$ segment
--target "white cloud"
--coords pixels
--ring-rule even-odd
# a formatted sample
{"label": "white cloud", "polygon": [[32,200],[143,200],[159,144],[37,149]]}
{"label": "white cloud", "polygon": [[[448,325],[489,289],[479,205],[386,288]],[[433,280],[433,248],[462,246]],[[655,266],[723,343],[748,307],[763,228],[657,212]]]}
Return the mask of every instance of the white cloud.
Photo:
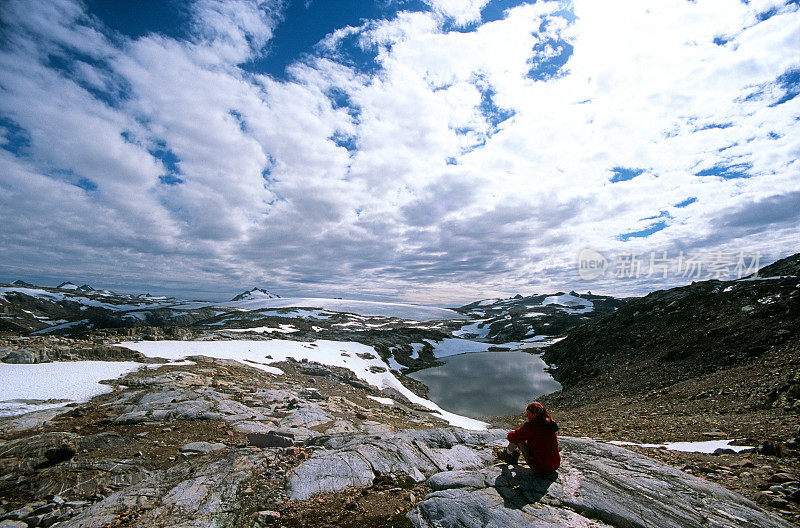
{"label": "white cloud", "polygon": [[[787,205],[797,194],[799,98],[771,107],[785,92],[774,80],[799,64],[794,44],[800,36],[797,6],[735,0],[574,2],[574,21],[558,2],[539,2],[510,9],[506,17],[463,33],[442,28],[478,22],[485,2],[431,2],[432,12],[411,12],[331,33],[319,49],[326,55],[293,64],[286,80],[250,73],[238,66],[265,53],[281,15],[281,3],[201,1],[194,3],[193,34],[183,40],[154,35],[131,39],[106,37],[103,27],[70,1],[36,4],[8,1],[1,12],[10,29],[0,50],[0,146],[13,151],[0,150],[2,273],[12,279],[34,269],[42,276],[62,277],[68,270],[89,277],[223,296],[260,281],[283,293],[367,295],[445,303],[514,292],[578,287],[573,259],[586,245],[610,253],[632,250],[746,249],[777,257],[793,252],[798,222]],[[375,73],[356,71],[344,61],[352,37],[379,62]],[[629,293],[660,284],[608,280],[584,287]],[[695,173],[736,164],[751,177],[730,179]],[[668,226],[646,238],[618,239],[661,220]],[[615,166],[644,171],[628,182],[610,183]],[[757,15],[775,7],[774,15],[762,21]],[[683,209],[674,206],[690,197],[697,200]],[[782,214],[757,214],[764,206]],[[47,58],[61,56],[62,68]]]}
{"label": "white cloud", "polygon": [[490,0],[423,0],[438,14],[453,20],[455,24],[462,26],[470,23],[479,22],[481,19],[481,10]]}

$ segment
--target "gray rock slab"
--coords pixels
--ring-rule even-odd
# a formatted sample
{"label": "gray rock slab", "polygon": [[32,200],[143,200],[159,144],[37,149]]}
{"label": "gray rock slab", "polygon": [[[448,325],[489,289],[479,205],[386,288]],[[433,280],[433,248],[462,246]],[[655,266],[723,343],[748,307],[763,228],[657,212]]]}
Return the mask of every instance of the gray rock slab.
{"label": "gray rock slab", "polygon": [[428,429],[369,435],[346,435],[334,437],[327,437],[311,442],[327,449],[315,453],[311,458],[292,470],[287,479],[287,492],[291,499],[305,499],[317,494],[370,485],[376,475],[408,475],[420,481],[424,476],[449,469],[478,469],[492,462],[491,442],[506,434],[500,430],[475,432],[452,429]]}
{"label": "gray rock slab", "polygon": [[28,528],[28,524],[24,522],[20,521],[10,520],[0,521],[0,528]]}
{"label": "gray rock slab", "polygon": [[234,423],[231,427],[234,431],[247,434],[250,433],[267,433],[276,429],[276,427],[273,422],[251,421],[247,420]]}
{"label": "gray rock slab", "polygon": [[135,526],[162,527],[199,528],[233,526],[242,509],[240,488],[248,485],[268,468],[268,456],[259,449],[245,448],[208,456],[193,458],[166,470],[159,470],[140,482],[114,493],[58,526],[62,528],[99,528],[111,525],[120,516],[135,511],[139,516]]}
{"label": "gray rock slab", "polygon": [[293,435],[279,433],[275,431],[263,432],[265,433],[256,432],[247,434],[248,445],[262,448],[277,447],[288,447],[294,445],[294,439]]}
{"label": "gray rock slab", "polygon": [[142,411],[136,411],[125,413],[115,418],[114,422],[118,424],[135,424],[143,422],[148,419],[147,415],[148,411],[140,410]]}
{"label": "gray rock slab", "polygon": [[740,527],[789,528],[789,524],[741,496],[712,483],[685,473],[659,462],[616,446],[587,440],[561,437],[563,463],[556,475],[539,475],[522,466],[491,466],[472,471],[449,471],[433,475],[427,482],[435,491],[424,498],[408,517],[417,528],[440,527],[504,526],[513,528],[527,526],[565,527],[694,528],[704,526],[736,528]]}
{"label": "gray rock slab", "polygon": [[186,444],[179,448],[179,451],[187,453],[203,453],[203,454],[228,448],[225,444],[221,443],[212,443],[201,441],[197,441]]}
{"label": "gray rock slab", "polygon": [[24,414],[10,418],[0,420],[0,436],[13,435],[22,432],[39,429],[55,418],[72,410],[70,407],[62,407],[42,410]]}
{"label": "gray rock slab", "polygon": [[186,420],[194,420],[209,419],[204,415],[213,408],[213,403],[202,398],[196,400],[188,401],[177,404],[174,408],[174,412],[173,416],[175,419]]}
{"label": "gray rock slab", "polygon": [[333,421],[333,418],[317,405],[309,405],[298,409],[280,419],[280,425],[283,427],[311,427],[324,424]]}
{"label": "gray rock slab", "polygon": [[220,400],[216,405],[216,411],[224,415],[240,415],[246,418],[259,418],[258,413],[253,411],[251,408],[241,403],[228,399]]}

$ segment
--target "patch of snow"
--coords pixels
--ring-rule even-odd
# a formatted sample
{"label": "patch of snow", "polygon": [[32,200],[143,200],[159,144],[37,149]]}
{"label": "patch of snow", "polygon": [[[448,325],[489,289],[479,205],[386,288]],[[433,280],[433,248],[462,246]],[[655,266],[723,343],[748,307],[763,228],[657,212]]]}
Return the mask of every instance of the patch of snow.
{"label": "patch of snow", "polygon": [[219,331],[246,333],[252,332],[253,333],[289,333],[298,332],[299,330],[292,325],[288,324],[280,324],[278,328],[272,327],[259,327],[243,329],[224,329]]}
{"label": "patch of snow", "polygon": [[189,360],[184,360],[180,361],[171,361],[167,363],[161,363],[147,364],[145,368],[152,369],[157,369],[163,366],[168,366],[166,365],[175,366],[182,366],[195,365],[196,362]]}
{"label": "patch of snow", "polygon": [[730,449],[738,452],[754,448],[749,446],[736,446],[730,445],[734,440],[714,440],[710,441],[686,442],[674,442],[658,444],[642,444],[620,441],[613,441],[607,442],[614,445],[623,446],[636,446],[648,448],[665,448],[669,450],[685,452],[712,453],[718,449]]}
{"label": "patch of snow", "polygon": [[544,298],[541,304],[542,306],[551,305],[564,306],[562,307],[570,308],[570,313],[586,313],[591,311],[595,308],[591,301],[569,294],[563,294],[561,295],[553,295]]}
{"label": "patch of snow", "polygon": [[368,398],[385,405],[394,405],[394,400],[390,398],[380,397],[379,397],[368,395]]}
{"label": "patch of snow", "polygon": [[0,401],[0,418],[4,418],[32,412],[66,406],[70,402],[46,403],[32,403],[38,400],[13,400],[9,401]]}
{"label": "patch of snow", "polygon": [[[88,323],[88,319],[78,320],[80,321],[67,322],[63,322],[63,324],[60,324],[36,331],[31,333],[31,335],[38,335],[52,332],[54,331],[73,327],[80,324],[84,324]],[[60,321],[56,321],[53,324],[61,322]]]}
{"label": "patch of snow", "polygon": [[[199,355],[236,360],[250,363],[264,371],[269,366],[264,364],[267,354],[272,357],[271,362],[283,361],[290,357],[299,360],[305,359],[333,366],[343,367],[352,371],[362,380],[381,389],[394,388],[412,402],[424,406],[440,416],[452,425],[467,429],[480,430],[488,428],[487,423],[451,413],[443,410],[434,403],[418,396],[404,386],[390,371],[385,369],[386,365],[372,347],[360,343],[319,340],[312,342],[317,346],[311,346],[305,342],[280,340],[258,341],[234,340],[236,341],[151,341],[125,342],[118,345],[138,351],[149,357],[161,357],[171,359],[182,359],[188,356]],[[369,367],[383,367],[383,372],[372,372]],[[369,355],[373,359],[364,359],[356,354]],[[343,351],[350,356],[342,356]]]}
{"label": "patch of snow", "polygon": [[419,355],[420,351],[425,347],[424,343],[413,343],[410,345],[412,348],[412,352],[410,356],[409,355],[410,359],[419,359]]}
{"label": "patch of snow", "polygon": [[2,287],[0,290],[0,296],[5,296],[6,293],[19,293],[34,297],[42,297],[49,298],[49,300],[60,301],[65,299],[65,294],[53,293],[44,290],[38,289],[14,287]]}
{"label": "patch of snow", "polygon": [[490,330],[490,325],[485,324],[490,319],[481,319],[470,324],[462,326],[460,330],[452,331],[453,335],[460,337],[467,335],[473,335],[479,338],[486,338]]}
{"label": "patch of snow", "polygon": [[402,369],[406,367],[405,366],[398,363],[396,359],[392,356],[390,356],[387,361],[388,365],[391,370],[395,370],[402,373]]}
{"label": "patch of snow", "polygon": [[[70,400],[76,402],[84,402],[95,396],[112,391],[112,387],[99,383],[99,381],[118,378],[143,366],[141,363],[129,362],[78,361],[76,362],[57,362],[30,364],[12,364],[0,363],[0,401],[4,401],[3,407],[11,400]],[[27,412],[24,408],[17,406],[15,414]]]}

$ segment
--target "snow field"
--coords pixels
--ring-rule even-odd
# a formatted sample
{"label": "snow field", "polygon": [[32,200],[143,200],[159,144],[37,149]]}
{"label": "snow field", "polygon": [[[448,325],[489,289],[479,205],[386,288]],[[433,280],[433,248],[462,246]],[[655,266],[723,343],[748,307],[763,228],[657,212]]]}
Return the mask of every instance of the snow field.
{"label": "snow field", "polygon": [[733,450],[738,452],[754,448],[747,446],[736,446],[730,445],[734,440],[715,440],[711,441],[685,442],[675,442],[659,444],[639,444],[630,442],[618,441],[609,441],[610,444],[621,446],[636,446],[648,448],[664,448],[671,450],[685,452],[711,453],[720,448]]}
{"label": "snow field", "polygon": [[[299,361],[304,359],[332,366],[347,368],[364,381],[381,389],[392,388],[404,395],[409,401],[430,409],[454,426],[475,430],[482,430],[488,427],[487,423],[451,413],[442,409],[434,403],[418,396],[405,387],[387,368],[387,364],[380,358],[373,348],[359,343],[322,340],[306,342],[279,340],[259,341],[233,340],[231,341],[145,341],[120,343],[119,345],[135,350],[149,357],[160,357],[172,360],[182,360],[188,356],[199,355],[239,361],[272,373],[280,370],[267,364],[292,358]],[[374,369],[370,367],[379,367],[383,372]]]}
{"label": "snow field", "polygon": [[130,362],[82,361],[78,362],[59,362],[28,364],[12,364],[0,363],[0,416],[9,416],[41,409],[41,404],[27,404],[10,400],[69,400],[75,402],[84,402],[95,396],[112,391],[112,387],[98,383],[102,380],[115,379],[144,366],[142,363]]}

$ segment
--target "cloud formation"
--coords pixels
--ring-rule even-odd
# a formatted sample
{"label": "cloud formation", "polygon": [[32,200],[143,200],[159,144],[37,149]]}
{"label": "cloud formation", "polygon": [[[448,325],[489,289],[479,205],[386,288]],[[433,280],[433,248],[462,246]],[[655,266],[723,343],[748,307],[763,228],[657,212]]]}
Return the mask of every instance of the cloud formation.
{"label": "cloud formation", "polygon": [[797,3],[771,0],[701,2],[622,0],[601,4],[592,1],[519,3],[494,21],[480,19],[487,0],[429,0],[429,10],[409,11],[331,32],[310,55],[297,58],[282,79],[263,74],[249,65],[267,59],[285,5],[279,1],[197,1],[190,4],[191,25],[183,39],[153,33],[134,38],[112,30],[79,3],[68,0],[34,3],[10,0],[0,5],[0,277],[56,282],[63,278],[128,289],[222,298],[257,283],[283,294],[354,296],[447,304],[508,293],[574,289],[630,294],[685,281],[680,277],[621,280],[610,274],[593,282],[580,282],[574,262],[580,249],[591,246],[607,256],[638,252],[761,252],[765,261],[798,251],[799,140],[800,20]]}

